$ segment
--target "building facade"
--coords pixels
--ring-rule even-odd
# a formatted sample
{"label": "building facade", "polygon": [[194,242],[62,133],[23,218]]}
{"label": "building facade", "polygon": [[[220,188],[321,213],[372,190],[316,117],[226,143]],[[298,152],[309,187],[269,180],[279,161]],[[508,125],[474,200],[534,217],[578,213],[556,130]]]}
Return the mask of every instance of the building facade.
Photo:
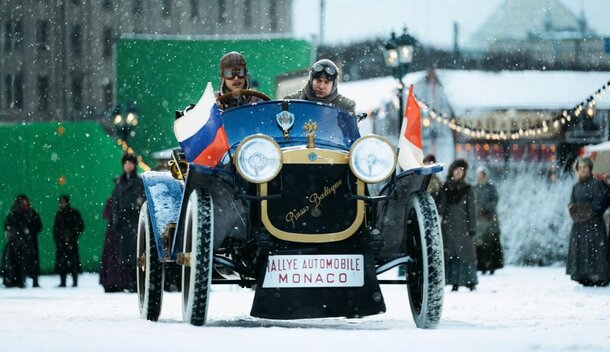
{"label": "building facade", "polygon": [[170,36],[182,35],[224,38],[228,36],[290,36],[292,0],[76,0],[0,0],[0,123],[64,120],[76,121],[100,118],[113,108],[116,89],[115,82],[115,40],[120,37],[137,35]]}

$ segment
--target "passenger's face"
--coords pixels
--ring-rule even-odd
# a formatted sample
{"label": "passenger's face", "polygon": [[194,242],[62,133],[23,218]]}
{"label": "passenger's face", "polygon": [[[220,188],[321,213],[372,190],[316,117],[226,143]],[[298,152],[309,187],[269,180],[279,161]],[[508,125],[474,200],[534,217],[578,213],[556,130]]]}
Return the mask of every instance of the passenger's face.
{"label": "passenger's face", "polygon": [[479,184],[483,184],[485,183],[487,179],[487,175],[483,172],[479,172],[477,175],[477,181]]}
{"label": "passenger's face", "polygon": [[321,78],[314,78],[312,82],[312,87],[315,94],[317,98],[323,98],[327,96],[331,93],[333,86],[333,81],[331,81],[323,77],[319,77]]}

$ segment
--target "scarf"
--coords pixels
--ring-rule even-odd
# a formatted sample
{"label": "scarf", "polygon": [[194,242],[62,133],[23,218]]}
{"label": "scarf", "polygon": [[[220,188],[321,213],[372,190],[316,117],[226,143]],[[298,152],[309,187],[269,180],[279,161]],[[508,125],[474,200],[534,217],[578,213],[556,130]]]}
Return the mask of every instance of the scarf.
{"label": "scarf", "polygon": [[330,94],[322,98],[316,96],[311,84],[311,80],[306,83],[301,93],[300,99],[304,100],[321,102],[326,104],[330,104],[337,98],[338,94],[337,85],[336,81],[332,83],[334,84]]}

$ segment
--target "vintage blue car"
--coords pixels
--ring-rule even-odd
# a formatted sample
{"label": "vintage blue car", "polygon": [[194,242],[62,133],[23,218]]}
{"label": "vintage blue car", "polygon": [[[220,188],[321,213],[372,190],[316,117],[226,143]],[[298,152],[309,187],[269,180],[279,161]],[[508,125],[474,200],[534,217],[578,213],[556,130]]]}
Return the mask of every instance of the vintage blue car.
{"label": "vintage blue car", "polygon": [[[165,266],[180,265],[182,270],[183,321],[195,325],[206,324],[210,293],[213,284],[235,284],[256,289],[250,315],[270,319],[290,319],[336,317],[361,317],[385,312],[386,308],[380,284],[407,285],[412,314],[418,328],[434,328],[441,318],[444,289],[443,246],[436,207],[432,198],[426,191],[431,175],[443,169],[438,164],[398,173],[396,148],[384,138],[376,135],[361,136],[358,129],[359,118],[335,106],[299,100],[280,100],[255,103],[220,112],[230,147],[219,164],[213,168],[186,161],[181,149],[174,149],[171,171],[143,173],[147,199],[140,212],[138,238],[138,292],[141,317],[156,322],[161,312]],[[381,280],[376,276],[398,266],[403,266],[407,276]]]}

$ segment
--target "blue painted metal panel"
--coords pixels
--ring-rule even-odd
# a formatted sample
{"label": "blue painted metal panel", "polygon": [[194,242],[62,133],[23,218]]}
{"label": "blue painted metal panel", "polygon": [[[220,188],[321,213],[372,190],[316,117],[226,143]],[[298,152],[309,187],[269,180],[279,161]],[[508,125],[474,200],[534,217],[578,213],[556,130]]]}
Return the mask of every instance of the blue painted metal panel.
{"label": "blue painted metal panel", "polygon": [[177,223],[183,194],[183,183],[173,178],[169,172],[150,171],[144,173],[142,176],[144,183],[150,219],[154,235],[159,258],[163,257],[164,248],[160,236],[169,223]]}

